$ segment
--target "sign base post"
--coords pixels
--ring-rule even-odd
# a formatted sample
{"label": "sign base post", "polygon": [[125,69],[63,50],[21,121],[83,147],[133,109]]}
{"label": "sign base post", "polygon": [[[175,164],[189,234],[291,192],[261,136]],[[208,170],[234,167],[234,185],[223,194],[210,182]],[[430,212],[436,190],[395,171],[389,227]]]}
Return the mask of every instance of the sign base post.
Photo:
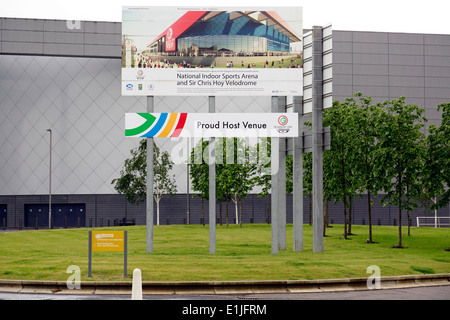
{"label": "sign base post", "polygon": [[124,277],[127,277],[127,231],[89,231],[88,247],[88,277],[90,278],[92,274],[92,252],[95,251],[106,252],[104,251],[113,252],[124,252]]}

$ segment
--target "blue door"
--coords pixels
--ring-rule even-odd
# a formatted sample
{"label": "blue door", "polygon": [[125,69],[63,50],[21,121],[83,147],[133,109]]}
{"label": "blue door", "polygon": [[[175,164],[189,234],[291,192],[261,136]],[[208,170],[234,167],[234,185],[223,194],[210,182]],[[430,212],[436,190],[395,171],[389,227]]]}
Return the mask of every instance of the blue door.
{"label": "blue door", "polygon": [[85,204],[70,204],[62,206],[59,209],[62,213],[64,217],[63,224],[60,226],[63,227],[73,228],[80,227],[85,227]]}
{"label": "blue door", "polygon": [[24,227],[29,227],[29,228],[33,227],[44,228],[48,228],[48,203],[47,205],[37,204],[26,204],[25,207],[25,212]]}
{"label": "blue door", "polygon": [[7,226],[7,205],[0,204],[0,227]]}
{"label": "blue door", "polygon": [[[85,204],[52,204],[52,228],[68,228],[85,227]],[[35,227],[37,223],[38,228],[48,228],[48,219],[49,215],[48,208],[48,204],[25,204],[25,220],[24,227]]]}

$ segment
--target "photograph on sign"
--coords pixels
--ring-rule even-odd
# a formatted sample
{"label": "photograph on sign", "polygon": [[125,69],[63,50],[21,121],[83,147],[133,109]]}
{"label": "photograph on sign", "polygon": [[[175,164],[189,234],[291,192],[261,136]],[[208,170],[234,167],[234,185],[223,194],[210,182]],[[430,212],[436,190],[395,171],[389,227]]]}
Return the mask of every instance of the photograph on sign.
{"label": "photograph on sign", "polygon": [[122,7],[122,95],[273,95],[277,94],[290,95],[302,95],[303,70],[302,41],[303,28],[301,7],[265,8],[196,8],[163,7]]}
{"label": "photograph on sign", "polygon": [[249,114],[219,113],[126,113],[125,118],[125,136],[130,137],[156,137],[161,138],[168,137],[172,138],[185,137],[298,137],[298,116],[294,113],[253,113]]}

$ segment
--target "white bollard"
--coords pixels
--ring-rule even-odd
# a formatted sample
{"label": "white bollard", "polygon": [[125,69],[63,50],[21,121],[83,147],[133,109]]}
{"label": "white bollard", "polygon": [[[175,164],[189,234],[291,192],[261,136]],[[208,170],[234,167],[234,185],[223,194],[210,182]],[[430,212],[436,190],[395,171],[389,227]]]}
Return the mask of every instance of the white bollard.
{"label": "white bollard", "polygon": [[133,270],[132,290],[132,300],[141,300],[143,299],[142,294],[142,281],[141,270],[137,268]]}

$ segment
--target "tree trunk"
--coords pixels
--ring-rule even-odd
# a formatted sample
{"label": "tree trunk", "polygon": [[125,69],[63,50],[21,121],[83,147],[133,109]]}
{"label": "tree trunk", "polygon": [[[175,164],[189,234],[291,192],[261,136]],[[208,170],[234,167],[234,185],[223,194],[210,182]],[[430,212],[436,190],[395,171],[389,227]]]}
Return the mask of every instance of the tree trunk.
{"label": "tree trunk", "polygon": [[401,218],[401,199],[400,201],[400,205],[398,209],[398,224],[399,222],[398,233],[399,240],[398,247],[401,248],[402,248],[402,233],[401,229],[402,225]]}
{"label": "tree trunk", "polygon": [[411,224],[410,215],[410,211],[407,211],[407,216],[408,232],[408,236],[410,236],[410,228]]}
{"label": "tree trunk", "polygon": [[157,225],[159,225],[159,198],[157,201],[155,198],[157,213]]}
{"label": "tree trunk", "polygon": [[344,197],[344,239],[347,239],[347,208],[346,197]]}
{"label": "tree trunk", "polygon": [[368,213],[369,231],[369,242],[372,243],[372,224],[371,207],[371,195],[369,190],[368,193]]}
{"label": "tree trunk", "polygon": [[226,224],[228,228],[229,225],[229,221],[228,206],[228,198],[227,196],[226,203]]}
{"label": "tree trunk", "polygon": [[347,234],[350,235],[352,235],[352,203],[352,196],[349,196],[349,201],[348,218],[348,230]]}
{"label": "tree trunk", "polygon": [[242,228],[242,201],[240,198],[239,203],[240,216],[239,218],[240,224],[240,228]]}
{"label": "tree trunk", "polygon": [[[345,164],[344,160],[341,160],[342,170],[342,177],[341,175],[342,183],[342,188],[343,194],[342,192],[343,197],[344,207],[344,239],[347,239],[347,205],[346,188],[345,169]],[[343,155],[344,153],[344,148],[342,144],[341,145],[341,151]]]}
{"label": "tree trunk", "polygon": [[309,224],[311,227],[312,223],[312,194],[313,193],[309,194]]}
{"label": "tree trunk", "polygon": [[329,202],[327,198],[325,201],[325,210],[324,223],[323,234],[325,237],[326,233],[326,230],[328,226],[329,216]]}
{"label": "tree trunk", "polygon": [[220,201],[219,204],[220,218],[220,224],[222,227],[222,221],[223,223],[222,218],[222,201]]}
{"label": "tree trunk", "polygon": [[235,216],[236,224],[239,224],[239,219],[238,204],[238,198],[236,194],[234,196],[235,199],[233,201],[235,205]]}
{"label": "tree trunk", "polygon": [[205,222],[204,209],[204,201],[203,197],[201,201],[202,205],[202,225],[205,226]]}
{"label": "tree trunk", "polygon": [[398,232],[399,241],[398,246],[400,248],[402,248],[402,230],[401,232],[402,224],[401,218],[402,208],[402,178],[400,174],[399,176],[399,183],[398,181],[399,187],[399,198],[398,217],[398,221],[399,225]]}
{"label": "tree trunk", "polygon": [[[407,222],[408,232],[408,236],[410,236],[410,212],[408,208],[407,213]],[[409,189],[407,184],[406,189],[407,200],[408,198],[409,200],[408,194],[409,196],[409,191],[408,193]]]}

